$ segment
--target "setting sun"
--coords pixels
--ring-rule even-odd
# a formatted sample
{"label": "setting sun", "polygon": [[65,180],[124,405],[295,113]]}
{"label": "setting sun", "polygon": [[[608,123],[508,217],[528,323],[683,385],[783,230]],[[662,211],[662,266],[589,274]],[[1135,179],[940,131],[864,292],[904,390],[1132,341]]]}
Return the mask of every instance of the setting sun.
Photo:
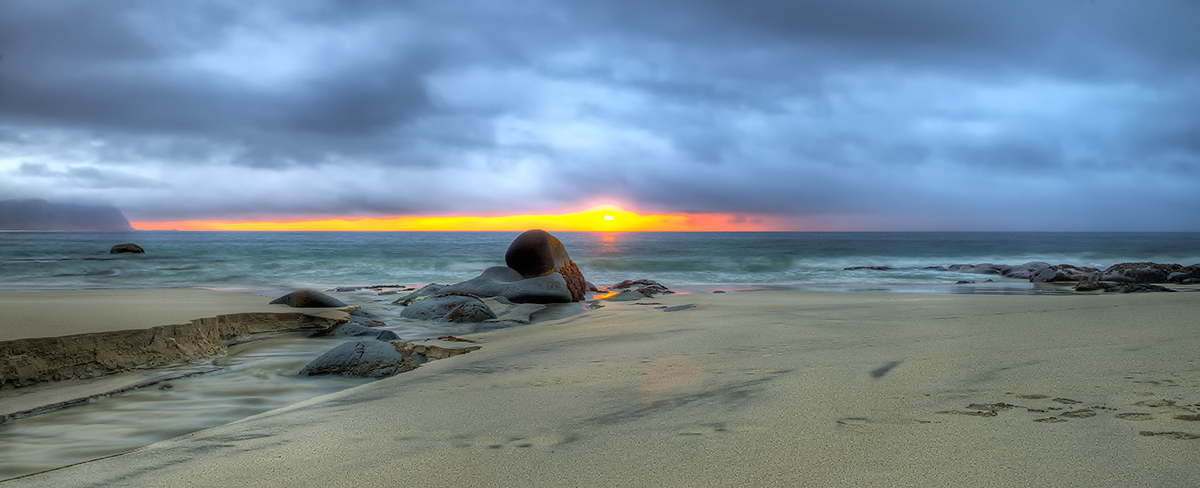
{"label": "setting sun", "polygon": [[317,219],[288,221],[193,221],[158,222],[132,222],[133,227],[140,230],[231,231],[518,231],[536,228],[552,231],[594,231],[611,232],[634,231],[759,231],[788,230],[784,223],[770,218],[737,214],[641,214],[612,205],[601,205],[579,212],[559,214],[491,216],[457,216]]}

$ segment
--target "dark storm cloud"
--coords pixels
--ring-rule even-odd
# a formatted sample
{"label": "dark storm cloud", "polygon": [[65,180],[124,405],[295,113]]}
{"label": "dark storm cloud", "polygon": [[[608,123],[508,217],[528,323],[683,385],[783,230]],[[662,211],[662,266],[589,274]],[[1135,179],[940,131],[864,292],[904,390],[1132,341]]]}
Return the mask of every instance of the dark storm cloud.
{"label": "dark storm cloud", "polygon": [[[147,2],[6,2],[0,14],[0,196],[57,196],[115,201],[135,219],[262,218],[295,216],[545,212],[612,199],[653,211],[775,214],[845,228],[1042,229],[1198,229],[1200,218],[1177,209],[1200,206],[1200,198],[1178,182],[1200,178],[1200,93],[1193,88],[1200,77],[1200,3],[1185,0],[960,2],[956,1],[693,1],[682,2]],[[1098,200],[1072,207],[1061,205],[1064,196],[1103,195],[1125,200],[1124,206]]]}

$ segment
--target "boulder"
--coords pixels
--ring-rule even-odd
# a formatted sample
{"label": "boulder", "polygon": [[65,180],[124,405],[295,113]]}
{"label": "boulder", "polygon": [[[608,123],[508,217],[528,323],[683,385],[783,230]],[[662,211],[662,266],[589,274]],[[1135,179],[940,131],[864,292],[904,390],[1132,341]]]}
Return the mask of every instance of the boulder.
{"label": "boulder", "polygon": [[571,295],[571,301],[581,301],[587,289],[586,281],[576,265],[570,258],[565,248],[559,240],[545,231],[536,229],[524,232],[511,243],[505,254],[505,264],[520,273],[523,278],[534,278],[557,273],[563,278]]}
{"label": "boulder", "polygon": [[123,244],[114,245],[110,250],[110,254],[131,253],[145,254],[144,249],[137,245],[132,243],[127,243]]}
{"label": "boulder", "polygon": [[1169,282],[1168,278],[1171,274],[1183,270],[1183,266],[1176,264],[1163,264],[1148,262],[1135,262],[1133,263],[1121,263],[1113,265],[1104,270],[1100,280],[1125,283],[1165,283]]}
{"label": "boulder", "polygon": [[1059,265],[1049,265],[1040,267],[1035,270],[1029,278],[1030,282],[1036,283],[1051,282],[1078,282],[1088,280],[1094,277],[1100,271],[1094,268],[1081,267],[1065,264]]}
{"label": "boulder", "polygon": [[270,302],[270,304],[283,304],[295,308],[347,307],[348,305],[335,298],[320,292],[313,290],[300,290],[286,294]]}
{"label": "boulder", "polygon": [[390,330],[371,328],[360,323],[348,322],[324,329],[313,334],[312,337],[368,337],[383,341],[393,341],[401,339],[396,333]]}
{"label": "boulder", "polygon": [[402,317],[418,320],[445,322],[472,323],[497,318],[494,312],[481,300],[475,296],[464,294],[439,294],[433,296],[422,298],[413,302],[400,313]]}
{"label": "boulder", "polygon": [[372,378],[383,377],[412,370],[427,360],[423,355],[416,353],[403,342],[393,342],[374,340],[347,342],[334,348],[312,361],[300,371],[299,375],[324,375],[328,374]]}

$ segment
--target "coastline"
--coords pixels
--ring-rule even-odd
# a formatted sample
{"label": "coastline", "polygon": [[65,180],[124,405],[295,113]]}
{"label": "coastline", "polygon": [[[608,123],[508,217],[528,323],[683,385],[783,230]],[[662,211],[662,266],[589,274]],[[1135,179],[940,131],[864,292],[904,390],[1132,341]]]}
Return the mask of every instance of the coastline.
{"label": "coastline", "polygon": [[[1200,424],[1188,419],[1200,409],[1200,370],[1194,358],[1200,339],[1192,323],[1200,295],[1193,292],[1125,295],[1019,296],[922,295],[794,292],[665,295],[635,303],[609,303],[600,309],[554,321],[472,335],[484,348],[406,373],[115,456],[10,481],[11,486],[282,484],[289,482],[344,484],[402,482],[437,476],[465,484],[600,485],[760,484],[781,485],[834,483],[867,486],[955,486],[964,479],[995,486],[1068,483],[1135,486],[1197,484]],[[695,307],[666,312],[653,307],[688,305]]]}

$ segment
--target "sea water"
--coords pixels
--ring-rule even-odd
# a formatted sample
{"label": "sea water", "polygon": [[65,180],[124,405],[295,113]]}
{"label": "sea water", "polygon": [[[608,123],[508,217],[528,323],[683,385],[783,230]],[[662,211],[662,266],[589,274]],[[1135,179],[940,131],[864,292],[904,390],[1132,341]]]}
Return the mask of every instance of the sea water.
{"label": "sea water", "polygon": [[[600,286],[627,279],[649,278],[675,289],[760,288],[803,290],[963,293],[961,273],[923,269],[930,266],[989,263],[1014,265],[1034,261],[1102,268],[1121,262],[1148,261],[1188,265],[1200,262],[1200,233],[623,233],[555,232],[588,280]],[[327,289],[335,286],[452,283],[475,277],[487,267],[504,264],[503,254],[517,232],[0,232],[0,291],[108,288],[202,287],[272,293],[299,288]],[[107,254],[112,245],[132,241],[147,250],[145,255]],[[1025,281],[990,277],[1010,285],[1003,290],[1036,290]],[[884,266],[888,271],[843,269],[856,266]]]}
{"label": "sea water", "polygon": [[[1144,261],[1186,264],[1200,263],[1200,234],[1007,233],[556,233],[588,280],[603,287],[625,279],[651,278],[673,289],[697,293],[770,289],[870,292],[967,293],[1070,293],[1070,287],[1032,284],[1022,280],[928,269],[953,264],[1019,264],[1036,261],[1103,268],[1121,262]],[[125,288],[199,287],[276,296],[295,289],[386,285],[380,289],[329,293],[348,303],[365,307],[405,339],[471,332],[471,325],[425,323],[400,318],[394,295],[378,295],[432,282],[452,283],[472,278],[488,267],[504,264],[503,254],[517,233],[484,233],[0,232],[0,292]],[[341,341],[291,334],[232,347],[227,355],[212,361],[213,373],[174,380],[102,398],[87,404],[0,423],[0,479],[106,456],[360,384],[367,380],[333,377],[301,377],[296,374],[303,365]],[[133,242],[147,250],[145,255],[107,254],[112,245]],[[577,312],[581,307],[567,305],[552,308],[542,319]],[[856,266],[877,266],[888,270],[846,270]]]}

